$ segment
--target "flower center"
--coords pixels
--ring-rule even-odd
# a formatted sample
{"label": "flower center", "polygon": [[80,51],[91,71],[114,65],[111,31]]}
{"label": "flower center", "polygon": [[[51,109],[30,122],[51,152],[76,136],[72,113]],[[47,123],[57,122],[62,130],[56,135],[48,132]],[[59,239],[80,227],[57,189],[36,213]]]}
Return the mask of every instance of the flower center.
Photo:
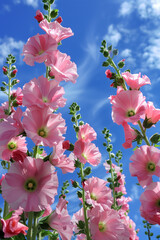
{"label": "flower center", "polygon": [[80,155],[85,158],[87,161],[87,156],[83,153]]}
{"label": "flower center", "polygon": [[9,145],[7,145],[9,150],[15,150],[17,148],[17,144],[14,142],[12,141],[7,144]]}
{"label": "flower center", "polygon": [[131,117],[135,115],[135,111],[133,110],[129,110],[127,113],[127,117]]}
{"label": "flower center", "polygon": [[96,201],[97,200],[97,196],[93,193],[90,194],[91,199],[95,200]]}
{"label": "flower center", "polygon": [[27,179],[27,180],[24,185],[25,190],[26,190],[30,192],[34,192],[36,190],[37,186],[37,182],[33,179]]}
{"label": "flower center", "polygon": [[38,135],[44,138],[47,136],[47,131],[43,128],[42,128],[38,130]]}
{"label": "flower center", "polygon": [[156,206],[159,207],[160,207],[160,199],[158,199],[156,203]]}
{"label": "flower center", "polygon": [[48,101],[47,97],[44,97],[42,98],[43,102],[46,102],[44,103],[48,102]]}
{"label": "flower center", "polygon": [[99,228],[100,233],[101,232],[105,232],[106,230],[106,224],[103,222],[99,222],[98,226]]}
{"label": "flower center", "polygon": [[147,165],[147,170],[150,172],[154,172],[156,167],[154,163],[153,162],[149,162]]}
{"label": "flower center", "polygon": [[38,52],[38,56],[39,55],[43,54],[44,50],[41,50]]}

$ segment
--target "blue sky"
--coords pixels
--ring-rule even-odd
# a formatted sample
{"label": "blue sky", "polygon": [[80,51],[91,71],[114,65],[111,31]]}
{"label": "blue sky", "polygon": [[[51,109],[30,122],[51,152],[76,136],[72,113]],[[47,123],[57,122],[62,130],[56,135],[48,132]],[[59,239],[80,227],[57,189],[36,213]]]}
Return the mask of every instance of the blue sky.
{"label": "blue sky", "polygon": [[[147,75],[150,79],[152,84],[143,88],[142,90],[148,101],[153,101],[155,106],[160,109],[159,104],[160,97],[159,93],[160,75],[160,10],[160,0],[131,0],[127,1],[121,0],[102,0],[98,1],[92,0],[83,0],[79,1],[75,0],[56,0],[55,5],[60,11],[60,15],[63,19],[62,25],[66,27],[70,27],[74,33],[74,36],[65,40],[59,50],[66,53],[71,56],[71,60],[77,64],[78,68],[79,77],[76,84],[68,83],[65,86],[66,95],[65,96],[68,100],[66,105],[62,112],[68,126],[67,138],[74,142],[75,138],[70,119],[68,107],[75,100],[81,107],[81,111],[82,119],[87,122],[97,131],[98,139],[95,143],[99,148],[102,154],[102,164],[97,168],[93,168],[94,175],[98,176],[104,179],[106,174],[103,167],[103,163],[107,157],[105,150],[102,145],[103,141],[103,137],[101,133],[104,127],[108,127],[113,135],[114,147],[115,152],[120,149],[123,153],[123,157],[124,171],[126,175],[126,184],[128,195],[134,198],[130,205],[131,210],[130,217],[136,222],[137,228],[141,228],[139,235],[140,239],[146,238],[142,226],[142,220],[139,214],[139,198],[142,189],[134,184],[138,181],[129,174],[129,159],[133,150],[125,150],[121,148],[124,141],[124,135],[122,127],[113,123],[111,119],[111,107],[108,98],[111,94],[115,94],[115,90],[110,88],[110,82],[106,78],[104,73],[106,69],[101,66],[104,59],[99,51],[102,39],[106,39],[107,43],[111,44],[119,49],[119,54],[116,61],[126,58],[126,69],[130,68],[132,73],[140,73]],[[45,72],[45,68],[43,64],[37,64],[33,67],[28,66],[23,62],[21,54],[23,45],[27,40],[30,37],[43,32],[34,18],[37,9],[42,10],[42,5],[40,0],[0,0],[0,7],[1,10],[0,15],[1,28],[0,37],[0,65],[3,66],[5,58],[10,52],[17,57],[17,62],[18,72],[17,76],[20,81],[21,87],[30,80],[41,75]],[[67,199],[73,201],[69,206],[71,215],[76,209],[78,201],[75,197],[75,190],[70,188],[74,194]],[[62,180],[73,178],[71,174],[61,176]],[[5,101],[4,95],[0,94],[0,102]],[[1,80],[5,80],[1,71],[0,75]],[[154,228],[158,235],[159,228],[154,226]],[[152,130],[158,132],[159,125]]]}

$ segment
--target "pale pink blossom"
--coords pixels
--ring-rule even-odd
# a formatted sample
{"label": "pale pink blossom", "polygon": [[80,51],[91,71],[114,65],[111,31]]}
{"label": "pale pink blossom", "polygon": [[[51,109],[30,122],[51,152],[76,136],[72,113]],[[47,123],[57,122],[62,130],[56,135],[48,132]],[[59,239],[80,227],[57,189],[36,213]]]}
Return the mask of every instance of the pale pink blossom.
{"label": "pale pink blossom", "polygon": [[36,62],[41,63],[45,61],[48,57],[48,56],[53,54],[53,50],[54,52],[57,48],[57,42],[52,37],[47,34],[41,35],[37,34],[37,35],[30,38],[29,38],[27,42],[24,46],[22,55],[24,55],[25,56],[23,60],[25,63],[31,66],[33,66],[35,61]]}
{"label": "pale pink blossom", "polygon": [[145,190],[140,197],[141,205],[140,210],[142,218],[143,216],[149,223],[154,224],[159,224],[160,226],[160,182],[153,182],[148,186],[147,186]]}
{"label": "pale pink blossom", "polygon": [[[116,173],[120,172],[120,167],[112,163],[112,167],[115,171]],[[107,171],[107,173],[108,173],[111,167],[110,168],[110,163],[109,165],[106,161],[103,165]]]}
{"label": "pale pink blossom", "polygon": [[4,235],[5,238],[12,238],[10,237],[15,236],[21,233],[24,235],[28,234],[24,231],[28,230],[28,227],[23,224],[18,221],[20,221],[20,217],[19,214],[20,216],[23,212],[23,209],[21,208],[20,207],[17,211],[13,212],[11,217],[8,219],[7,220],[1,219],[2,228]]}
{"label": "pale pink blossom", "polygon": [[73,227],[73,231],[76,233],[78,233],[80,229],[78,229],[77,225],[79,221],[84,221],[84,213],[83,206],[78,212],[74,213],[72,219]]}
{"label": "pale pink blossom", "polygon": [[52,55],[52,56],[47,59],[46,64],[46,65],[50,67],[50,69],[49,76],[54,77],[58,82],[63,81],[63,80],[67,82],[70,81],[74,83],[75,83],[77,78],[78,78],[77,69],[77,67],[75,63],[70,61],[70,56],[64,53],[62,53],[58,50],[56,50]]}
{"label": "pale pink blossom", "polygon": [[128,202],[132,201],[133,200],[129,197],[121,196],[121,198],[119,198],[116,200],[118,204],[118,206],[121,206],[121,208],[122,209],[118,210],[124,213],[128,211],[129,211],[129,206]]}
{"label": "pale pink blossom", "polygon": [[44,20],[40,22],[39,26],[49,35],[54,39],[55,39],[57,43],[58,43],[64,39],[65,39],[73,35],[73,33],[71,29],[69,28],[62,27],[61,24],[60,24],[56,21],[52,22],[48,22],[45,18]]}
{"label": "pale pink blossom", "polygon": [[137,233],[135,229],[136,226],[132,219],[129,218],[129,216],[124,214],[125,215],[121,216],[121,218],[129,233],[129,240],[139,240],[139,236],[138,238]]}
{"label": "pale pink blossom", "polygon": [[32,139],[33,142],[37,145],[41,145],[46,146],[53,147],[53,145],[57,144],[65,138],[61,135],[66,133],[65,121],[62,117],[60,113],[58,114],[52,113],[51,109],[47,108],[41,109],[37,107],[32,107],[31,109],[27,109],[25,113],[24,112],[23,124],[25,131],[26,132],[28,137]]}
{"label": "pale pink blossom", "polygon": [[21,121],[22,114],[22,110],[18,107],[16,110],[16,112],[12,113],[7,119],[0,123],[0,146],[7,144],[11,138],[15,137],[20,134],[24,132],[24,130]]}
{"label": "pale pink blossom", "polygon": [[152,102],[147,102],[147,105],[145,114],[145,118],[144,123],[143,122],[144,127],[148,128],[152,126],[152,125],[157,123],[160,119],[160,109],[156,109],[153,104]]}
{"label": "pale pink blossom", "polygon": [[122,144],[122,145],[125,149],[130,148],[132,148],[132,141],[134,141],[136,139],[137,135],[137,134],[134,129],[131,128],[129,124],[126,123],[128,122],[123,122],[122,125],[124,129],[125,137],[125,143]]}
{"label": "pale pink blossom", "polygon": [[159,177],[160,177],[160,150],[157,148],[153,146],[144,145],[139,148],[136,149],[130,159],[132,161],[129,165],[129,169],[132,176],[137,176],[139,182],[142,187],[145,187],[149,185],[152,181],[152,176],[155,175]]}
{"label": "pale pink blossom", "polygon": [[105,240],[107,239],[112,240],[129,240],[129,233],[128,231],[122,222],[119,216],[118,211],[109,208],[104,210],[100,212],[98,207],[96,207],[91,210],[90,221],[90,228],[92,236],[92,240],[98,240],[96,239]]}
{"label": "pale pink blossom", "polygon": [[59,200],[59,201],[54,212],[49,216],[48,223],[50,227],[57,230],[60,235],[62,239],[63,240],[71,240],[73,233],[73,225],[71,221],[70,215],[68,214],[67,207],[67,201],[61,197]]}
{"label": "pale pink blossom", "polygon": [[37,106],[41,108],[48,107],[49,107],[53,110],[55,110],[60,107],[64,107],[65,105],[66,99],[63,98],[64,93],[64,88],[58,85],[58,84],[59,83],[54,80],[47,81],[49,80],[43,76],[41,76],[37,78],[39,79],[33,78],[30,82],[25,84],[23,88],[23,95],[24,93],[23,101],[23,105],[30,108],[30,107]]}
{"label": "pale pink blossom", "polygon": [[95,146],[95,144],[89,142],[85,142],[81,140],[77,140],[75,144],[73,153],[74,153],[77,158],[79,158],[80,162],[84,163],[85,164],[87,162],[94,166],[96,166],[100,163],[101,157],[101,155],[99,151],[98,147]]}
{"label": "pale pink blossom", "polygon": [[14,162],[11,166],[2,183],[2,196],[8,203],[13,210],[18,209],[20,205],[26,212],[33,211],[38,211],[45,210],[47,206],[52,204],[54,202],[54,198],[57,193],[58,182],[57,175],[53,166],[49,162],[45,162],[41,159],[35,159],[30,157],[26,157],[23,163],[19,162]]}
{"label": "pale pink blossom", "polygon": [[145,75],[141,77],[141,73],[137,74],[131,74],[131,73],[127,71],[127,72],[122,73],[122,75],[126,82],[128,86],[132,89],[137,90],[141,87],[147,84],[151,84],[150,79]]}
{"label": "pale pink blossom", "polygon": [[68,157],[64,154],[65,150],[62,147],[62,142],[59,142],[53,149],[53,154],[51,155],[49,160],[51,164],[57,167],[61,168],[62,172],[65,173],[70,172],[70,173],[74,172],[75,169],[74,164],[75,164],[74,157],[71,157],[74,155],[72,155],[69,157]]}
{"label": "pale pink blossom", "polygon": [[79,126],[78,139],[79,140],[83,140],[85,142],[90,142],[94,140],[96,140],[97,136],[97,135],[94,129],[87,123],[84,125]]}
{"label": "pale pink blossom", "polygon": [[21,136],[10,139],[10,141],[5,145],[0,147],[0,158],[3,160],[9,161],[11,157],[12,158],[13,157],[13,153],[17,152],[18,151],[19,151],[26,156],[27,150],[27,146],[25,137],[19,137]]}
{"label": "pale pink blossom", "polygon": [[103,208],[108,207],[106,206],[111,207],[112,203],[113,205],[113,200],[111,190],[110,188],[106,186],[107,182],[102,179],[95,177],[93,177],[86,180],[84,186],[85,194],[87,203],[91,204],[94,208],[96,205],[100,205]]}
{"label": "pale pink blossom", "polygon": [[141,92],[137,90],[131,90],[133,91],[128,90],[126,91],[122,91],[112,99],[111,104],[112,102],[112,116],[113,122],[117,123],[119,125],[123,123],[124,121],[126,122],[130,122],[134,124],[137,124],[137,120],[138,122],[141,118],[144,119],[145,117],[145,113],[146,105],[145,98]]}
{"label": "pale pink blossom", "polygon": [[14,98],[14,102],[13,103],[15,107],[15,104],[18,106],[22,105],[22,101],[23,97],[22,89],[19,87],[18,86],[17,90],[12,90],[11,95],[12,98]]}
{"label": "pale pink blossom", "polygon": [[[1,104],[0,109],[0,119],[6,119],[10,116],[6,113],[8,113],[8,109],[9,107],[8,102],[5,102]],[[15,112],[14,108],[12,106],[11,109],[11,113]]]}
{"label": "pale pink blossom", "polygon": [[44,213],[43,213],[42,217],[45,217],[51,214],[52,212],[52,207],[48,204],[45,209]]}

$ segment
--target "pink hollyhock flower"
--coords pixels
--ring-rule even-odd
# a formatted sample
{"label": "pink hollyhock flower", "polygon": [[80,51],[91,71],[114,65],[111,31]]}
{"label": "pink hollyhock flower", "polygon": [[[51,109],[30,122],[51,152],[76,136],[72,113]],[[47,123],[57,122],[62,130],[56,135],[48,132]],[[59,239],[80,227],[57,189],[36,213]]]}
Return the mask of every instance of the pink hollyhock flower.
{"label": "pink hollyhock flower", "polygon": [[[0,119],[6,119],[10,116],[6,113],[8,113],[8,102],[5,102],[1,104],[0,109]],[[11,109],[11,113],[15,112],[14,108],[12,106]]]}
{"label": "pink hollyhock flower", "polygon": [[122,209],[118,210],[124,213],[128,211],[129,209],[128,201],[129,202],[133,200],[129,197],[121,196],[121,198],[119,198],[116,200],[118,204],[118,206],[121,206],[121,208]]}
{"label": "pink hollyhock flower", "polygon": [[49,35],[54,39],[55,39],[57,43],[58,43],[64,39],[65,39],[73,35],[73,33],[71,29],[69,28],[62,27],[57,21],[51,22],[49,23],[45,18],[44,20],[40,22],[39,26]]}
{"label": "pink hollyhock flower", "polygon": [[[107,171],[107,174],[109,172],[110,168],[110,163],[109,165],[106,161],[103,165]],[[120,172],[120,167],[119,167],[116,165],[112,163],[112,168],[114,168],[116,173]]]}
{"label": "pink hollyhock flower", "polygon": [[107,78],[111,78],[112,77],[112,73],[108,68],[105,72]]}
{"label": "pink hollyhock flower", "polygon": [[57,175],[53,166],[49,162],[45,162],[41,159],[35,159],[30,157],[26,157],[23,163],[19,162],[14,162],[11,166],[2,183],[2,194],[3,198],[7,201],[11,208],[15,210],[20,206],[27,212],[33,211],[37,212],[38,211],[45,210],[47,206],[52,204],[54,202],[54,198],[57,193],[58,182]]}
{"label": "pink hollyhock flower", "polygon": [[73,230],[73,225],[71,221],[70,215],[68,214],[67,207],[67,201],[61,197],[59,200],[59,201],[54,212],[50,215],[48,219],[48,223],[50,227],[57,230],[60,235],[62,239],[63,240],[70,240],[72,238]]}
{"label": "pink hollyhock flower", "polygon": [[113,205],[113,200],[112,196],[111,189],[106,186],[107,182],[102,179],[95,177],[94,177],[87,179],[85,182],[84,188],[86,196],[86,201],[94,207],[97,205],[99,205],[103,208],[107,207],[111,207],[112,203]]}
{"label": "pink hollyhock flower", "polygon": [[20,152],[26,156],[27,151],[26,138],[24,137],[19,137],[21,136],[13,138],[5,145],[0,147],[0,158],[4,160],[9,161],[12,157],[14,152],[20,151]]}
{"label": "pink hollyhock flower", "polygon": [[160,150],[152,146],[151,146],[144,145],[139,148],[136,149],[130,159],[132,161],[129,165],[129,169],[131,174],[131,176],[137,176],[138,180],[140,184],[143,188],[149,185],[152,181],[152,175],[156,175],[156,176],[160,177]]}
{"label": "pink hollyhock flower", "polygon": [[136,90],[131,90],[133,91],[128,90],[126,91],[122,91],[117,95],[115,96],[111,102],[112,104],[112,118],[113,122],[115,122],[119,125],[123,123],[124,121],[126,122],[130,122],[136,125],[138,120],[139,122],[140,118],[144,119],[145,115],[146,105],[145,98],[140,91]]}
{"label": "pink hollyhock flower", "polygon": [[18,107],[16,111],[17,112],[12,113],[7,119],[0,123],[0,146],[7,144],[10,140],[10,139],[19,135],[24,132],[24,130],[21,121],[22,114],[22,110]]}
{"label": "pink hollyhock flower", "polygon": [[84,221],[84,213],[83,206],[78,212],[74,213],[72,219],[73,227],[73,231],[76,233],[80,232],[79,231],[79,230],[77,226],[78,222],[80,221]]}
{"label": "pink hollyhock flower", "polygon": [[57,43],[52,37],[47,34],[41,35],[37,34],[37,35],[30,38],[29,38],[27,42],[24,46],[22,55],[24,55],[25,56],[23,60],[25,63],[31,66],[33,66],[35,61],[36,62],[41,63],[45,61],[48,57],[48,56],[53,54],[53,50],[54,52],[57,48]]}
{"label": "pink hollyhock flower", "polygon": [[51,164],[57,167],[61,168],[63,173],[72,172],[70,173],[74,172],[75,168],[74,166],[75,160],[74,162],[74,157],[66,157],[68,156],[64,155],[64,151],[65,151],[62,147],[62,142],[59,142],[54,148],[53,153],[50,157],[50,159],[49,160]]}
{"label": "pink hollyhock flower", "polygon": [[148,186],[147,186],[145,190],[140,197],[141,205],[140,210],[142,218],[143,216],[149,223],[154,224],[160,224],[160,182],[153,182]]}
{"label": "pink hollyhock flower", "polygon": [[123,74],[122,72],[122,75],[126,82],[128,86],[132,89],[137,90],[141,87],[147,84],[151,84],[150,80],[146,75],[142,76],[142,79],[141,77],[141,73],[137,74],[132,74],[128,72],[124,72]]}
{"label": "pink hollyhock flower", "polygon": [[57,114],[52,113],[52,110],[48,108],[41,109],[36,107],[32,107],[31,109],[27,109],[25,113],[24,112],[23,124],[25,131],[26,132],[28,137],[32,139],[33,142],[37,145],[42,145],[46,146],[53,147],[53,145],[57,144],[65,138],[61,135],[66,133],[65,120],[61,117],[61,113]]}
{"label": "pink hollyhock flower", "polygon": [[128,193],[126,191],[125,185],[124,187],[125,183],[125,175],[120,172],[117,173],[118,183],[121,185],[119,187],[115,187],[115,191],[118,192],[122,192],[124,194]]}
{"label": "pink hollyhock flower", "polygon": [[122,125],[124,129],[125,137],[125,143],[122,144],[122,145],[125,149],[130,148],[132,148],[132,141],[134,141],[136,139],[137,135],[137,134],[134,129],[131,128],[130,125],[127,124],[127,122],[123,122]]}
{"label": "pink hollyhock flower", "polygon": [[43,19],[44,21],[44,17],[41,11],[40,13],[40,10],[37,10],[36,12],[36,16],[34,18],[40,23]]}
{"label": "pink hollyhock flower", "polygon": [[16,106],[22,105],[22,101],[23,97],[22,89],[19,87],[18,86],[17,90],[13,90],[11,93],[11,97],[14,98],[14,104],[18,105]]}
{"label": "pink hollyhock flower", "polygon": [[50,205],[46,206],[45,210],[42,216],[43,217],[45,217],[51,214],[52,213],[52,209]]}
{"label": "pink hollyhock flower", "polygon": [[139,237],[137,235],[137,231],[136,233],[135,226],[136,228],[135,224],[132,219],[129,218],[129,216],[124,215],[122,216],[121,217],[121,218],[129,233],[129,240],[139,240]]}
{"label": "pink hollyhock flower", "polygon": [[87,124],[79,126],[78,139],[79,140],[83,140],[85,142],[90,142],[94,140],[96,140],[97,136],[97,135],[94,129],[87,123]]}
{"label": "pink hollyhock flower", "polygon": [[74,153],[77,158],[79,158],[80,162],[84,163],[89,162],[91,165],[96,166],[100,163],[101,157],[101,155],[98,148],[95,145],[95,144],[88,142],[84,142],[81,140],[77,140],[75,144],[73,153]]}
{"label": "pink hollyhock flower", "polygon": [[54,52],[51,57],[47,59],[46,64],[46,65],[50,67],[51,69],[49,73],[50,76],[55,78],[58,82],[63,81],[63,80],[67,82],[70,81],[74,83],[75,83],[77,78],[78,78],[77,69],[77,67],[75,63],[70,61],[70,56],[65,55],[67,54],[62,53],[58,50],[54,51]]}
{"label": "pink hollyhock flower", "polygon": [[157,123],[160,119],[160,109],[156,109],[153,104],[152,102],[147,102],[147,105],[145,115],[145,119],[143,125],[146,128],[150,128],[152,125]]}
{"label": "pink hollyhock flower", "polygon": [[41,108],[49,107],[53,110],[54,110],[60,107],[64,107],[65,105],[66,99],[63,98],[64,93],[64,88],[58,85],[58,84],[59,83],[54,80],[47,81],[49,80],[43,76],[41,76],[37,78],[39,79],[33,78],[30,82],[25,84],[23,88],[23,95],[24,93],[23,101],[23,105],[30,108],[30,107],[37,106]]}
{"label": "pink hollyhock flower", "polygon": [[108,208],[103,211],[99,212],[99,207],[96,207],[91,210],[90,223],[90,227],[92,238],[94,240],[100,239],[101,240],[107,240],[105,239],[114,240],[127,240],[129,239],[129,235],[128,231],[122,222],[119,216],[118,211]]}
{"label": "pink hollyhock flower", "polygon": [[28,234],[24,231],[28,230],[28,227],[23,224],[19,222],[20,218],[19,214],[20,216],[23,212],[23,210],[24,209],[20,208],[18,210],[11,214],[13,215],[8,219],[7,220],[1,219],[2,229],[4,233],[4,237],[7,238],[11,238],[9,237],[15,236],[21,233],[24,235]]}
{"label": "pink hollyhock flower", "polygon": [[0,185],[1,187],[2,182],[5,177],[5,174],[2,174],[2,176],[0,180]]}

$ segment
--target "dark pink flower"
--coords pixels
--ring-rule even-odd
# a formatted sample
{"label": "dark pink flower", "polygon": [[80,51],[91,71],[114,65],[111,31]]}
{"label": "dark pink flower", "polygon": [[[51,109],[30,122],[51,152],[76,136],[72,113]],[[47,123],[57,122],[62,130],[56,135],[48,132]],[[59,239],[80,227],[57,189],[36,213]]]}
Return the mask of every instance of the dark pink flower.
{"label": "dark pink flower", "polygon": [[35,61],[36,62],[41,63],[45,61],[48,57],[48,56],[53,54],[53,50],[54,52],[57,48],[57,43],[52,37],[47,34],[41,35],[37,34],[37,35],[30,38],[29,38],[27,42],[24,46],[22,55],[24,55],[25,56],[23,60],[27,64],[31,66],[33,66]]}
{"label": "dark pink flower", "polygon": [[105,72],[107,78],[111,78],[112,77],[112,73],[108,68]]}
{"label": "dark pink flower", "polygon": [[55,20],[60,24],[61,24],[63,20],[61,16],[60,16]]}

